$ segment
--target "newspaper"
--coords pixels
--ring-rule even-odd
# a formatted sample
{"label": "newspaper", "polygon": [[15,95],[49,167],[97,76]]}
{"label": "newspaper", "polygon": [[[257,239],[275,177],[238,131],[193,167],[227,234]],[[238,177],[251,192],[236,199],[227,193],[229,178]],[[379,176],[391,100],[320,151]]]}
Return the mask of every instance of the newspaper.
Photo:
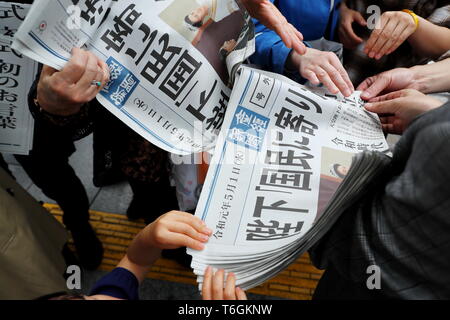
{"label": "newspaper", "polygon": [[37,63],[30,59],[11,49],[11,44],[15,33],[24,19],[29,9],[30,5],[0,2],[0,109],[0,152],[27,155],[32,147],[34,126],[34,122],[28,108],[28,92],[36,75],[37,67]]}
{"label": "newspaper", "polygon": [[233,0],[171,0],[163,1],[143,0],[139,1],[123,0],[119,1],[107,0],[100,1],[72,0],[36,0],[16,35],[13,48],[30,58],[61,70],[71,57],[71,50],[75,47],[84,47],[105,61],[110,68],[111,80],[96,98],[101,104],[139,134],[158,147],[176,154],[185,155],[212,149],[221,126],[231,91],[229,87],[233,80],[229,75],[254,52],[254,28],[248,13]]}
{"label": "newspaper", "polygon": [[[207,264],[237,274],[237,284],[245,290],[257,285],[281,270],[270,266],[288,261],[275,253],[283,255],[303,253],[313,242],[311,238],[318,237],[338,216],[337,209],[343,209],[349,201],[342,191],[337,198],[337,191],[343,180],[355,166],[357,182],[352,182],[351,186],[363,186],[380,168],[369,153],[359,159],[366,164],[359,166],[351,161],[355,154],[367,151],[390,152],[384,136],[379,118],[364,109],[358,93],[348,98],[319,94],[278,75],[242,67],[240,76],[234,88],[222,128],[199,202],[196,213],[214,231],[204,251],[187,250],[193,257],[192,267],[202,283],[202,276]],[[340,204],[337,208],[329,207],[334,202]]]}

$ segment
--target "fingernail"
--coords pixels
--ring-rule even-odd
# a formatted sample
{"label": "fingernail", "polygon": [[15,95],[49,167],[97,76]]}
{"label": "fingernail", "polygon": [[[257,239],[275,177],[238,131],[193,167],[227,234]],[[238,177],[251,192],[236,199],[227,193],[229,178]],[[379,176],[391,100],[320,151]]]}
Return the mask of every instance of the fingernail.
{"label": "fingernail", "polygon": [[204,228],[206,229],[204,229],[208,235],[211,235],[213,232],[210,228],[206,227]]}
{"label": "fingernail", "polygon": [[212,268],[210,267],[212,266],[207,266],[206,270],[205,271],[206,273],[210,273]]}
{"label": "fingernail", "polygon": [[203,235],[200,235],[201,240],[206,242],[207,241],[209,240],[209,237],[205,235],[201,234]]}
{"label": "fingernail", "polygon": [[372,58],[376,55],[375,54],[374,52],[370,52],[369,55],[370,58]]}

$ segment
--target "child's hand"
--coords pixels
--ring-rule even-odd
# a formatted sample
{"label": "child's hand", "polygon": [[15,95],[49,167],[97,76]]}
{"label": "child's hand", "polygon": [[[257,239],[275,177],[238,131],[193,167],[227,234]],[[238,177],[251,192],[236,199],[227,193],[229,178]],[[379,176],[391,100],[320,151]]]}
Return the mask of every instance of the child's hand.
{"label": "child's hand", "polygon": [[217,271],[214,275],[211,267],[208,267],[205,272],[203,284],[202,289],[202,294],[203,300],[247,300],[245,292],[241,289],[235,287],[236,279],[235,275],[233,273],[229,273],[227,279],[224,289],[224,270]]}
{"label": "child's hand", "polygon": [[172,211],[161,216],[156,220],[144,229],[144,236],[146,240],[151,246],[162,249],[174,249],[185,246],[195,250],[203,250],[204,246],[212,232],[205,224],[202,220],[188,213],[177,211]]}

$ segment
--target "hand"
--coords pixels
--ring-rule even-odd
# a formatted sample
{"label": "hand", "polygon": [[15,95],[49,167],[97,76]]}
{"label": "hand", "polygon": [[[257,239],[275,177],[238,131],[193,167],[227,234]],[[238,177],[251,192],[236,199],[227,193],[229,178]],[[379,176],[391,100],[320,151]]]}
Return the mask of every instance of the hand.
{"label": "hand", "polygon": [[367,23],[363,16],[357,11],[350,9],[343,2],[340,7],[341,17],[340,23],[338,28],[339,38],[345,48],[350,49],[354,49],[364,41],[356,35],[353,29],[353,23],[355,22],[359,24],[364,27],[366,27]]}
{"label": "hand", "polygon": [[418,91],[411,89],[406,89],[399,91],[393,92],[383,96],[375,98],[365,105],[365,109],[378,114],[382,124],[383,130],[388,133],[398,134],[402,134],[406,129],[414,118],[424,113],[441,106],[443,104],[441,101],[423,94]]}
{"label": "hand", "polygon": [[188,213],[177,211],[172,211],[163,215],[146,227],[143,231],[143,238],[149,246],[161,249],[174,249],[185,246],[195,250],[204,250],[204,243],[208,242],[209,237],[212,233],[212,231],[206,227],[205,223],[200,219]]}
{"label": "hand", "polygon": [[227,279],[224,289],[224,270],[217,271],[214,275],[211,267],[208,267],[205,272],[202,289],[202,294],[203,300],[247,300],[245,292],[241,289],[235,287],[236,279],[235,275],[233,273],[229,273]]}
{"label": "hand", "polygon": [[306,53],[306,48],[302,41],[303,41],[303,36],[294,26],[290,24],[273,3],[267,0],[242,0],[242,2],[251,16],[257,19],[268,28],[275,31],[280,37],[286,46],[293,49],[299,54],[302,55]]}
{"label": "hand", "polygon": [[380,59],[384,56],[392,53],[415,32],[416,28],[415,22],[411,15],[405,12],[399,11],[390,11],[382,14],[379,22],[366,44],[364,51],[370,58]]}
{"label": "hand", "polygon": [[386,93],[396,91],[403,89],[414,89],[418,90],[419,86],[415,80],[415,74],[412,69],[404,68],[395,68],[397,69],[390,70],[368,78],[359,85],[357,89],[359,91],[363,91],[361,98],[365,100],[369,100],[377,96],[381,93]]}
{"label": "hand", "polygon": [[[48,66],[44,66],[41,73],[37,88],[37,98],[40,106],[46,111],[53,114],[65,116],[77,113],[84,104],[94,99],[99,92],[109,80],[109,69],[105,62],[98,58],[94,54],[75,47],[72,52],[72,58],[60,72]],[[100,81],[102,84],[101,88],[92,84],[93,81]]]}
{"label": "hand", "polygon": [[331,93],[336,94],[340,92],[347,97],[353,93],[354,89],[353,85],[347,73],[335,53],[322,51],[311,48],[308,48],[306,54],[302,56],[299,55],[295,52],[291,52],[286,65],[287,69],[294,69],[299,71],[303,78],[307,79],[314,85],[319,85],[321,82]]}

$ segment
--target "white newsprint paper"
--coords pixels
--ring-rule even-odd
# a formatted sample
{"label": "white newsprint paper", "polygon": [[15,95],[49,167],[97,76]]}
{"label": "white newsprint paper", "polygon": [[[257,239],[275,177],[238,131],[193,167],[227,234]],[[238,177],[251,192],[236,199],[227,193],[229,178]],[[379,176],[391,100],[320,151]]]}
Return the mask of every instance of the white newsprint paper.
{"label": "white newsprint paper", "polygon": [[187,250],[193,257],[192,266],[200,281],[207,265],[235,272],[240,286],[247,289],[261,283],[272,269],[270,265],[286,261],[277,257],[276,252],[287,255],[297,249],[315,233],[319,232],[320,221],[328,218],[331,209],[327,207],[339,186],[351,168],[353,155],[369,150],[385,152],[389,151],[378,117],[362,108],[358,93],[347,99],[340,100],[315,93],[281,76],[242,67],[240,76],[234,88],[207,178],[205,182],[196,213],[214,231],[204,251]]}
{"label": "white newsprint paper", "polygon": [[7,153],[27,155],[32,147],[34,126],[34,121],[28,107],[28,92],[35,78],[37,69],[37,63],[15,51],[11,47],[14,35],[22,22],[25,18],[29,9],[29,5],[6,2],[0,2],[0,109],[0,153]]}
{"label": "white newsprint paper", "polygon": [[142,136],[157,146],[175,154],[190,154],[212,149],[221,126],[230,94],[230,73],[254,52],[254,29],[249,16],[234,0],[221,1],[177,0],[158,1],[148,0],[133,1],[129,0],[114,1],[110,0],[97,1],[75,0],[35,0],[29,14],[17,33],[13,47],[30,58],[61,70],[70,59],[72,48],[84,46],[108,64],[111,72],[111,80],[100,93],[97,98],[102,105]]}

